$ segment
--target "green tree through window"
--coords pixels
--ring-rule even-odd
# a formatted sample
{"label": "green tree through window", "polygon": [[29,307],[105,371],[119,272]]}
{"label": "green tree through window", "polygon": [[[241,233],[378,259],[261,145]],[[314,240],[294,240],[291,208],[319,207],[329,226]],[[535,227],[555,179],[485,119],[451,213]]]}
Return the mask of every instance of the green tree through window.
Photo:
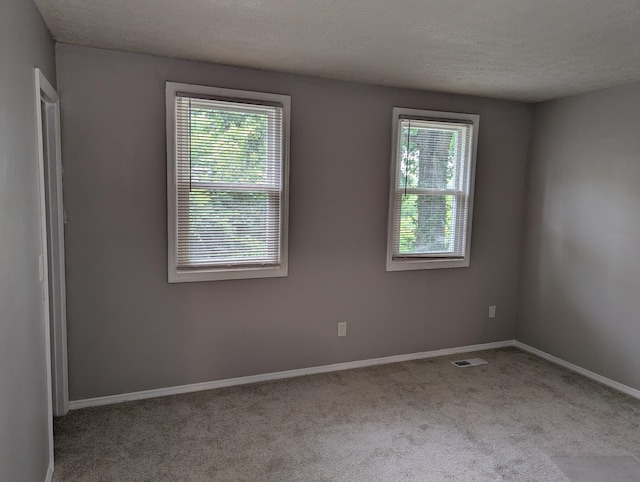
{"label": "green tree through window", "polygon": [[[451,185],[455,171],[455,151],[458,138],[456,131],[446,131],[407,126],[402,128],[402,150],[400,186],[427,188],[436,190]],[[402,197],[400,240],[400,253],[433,252],[445,252],[451,250],[452,216],[454,205],[452,197],[447,195],[429,195],[407,194]]]}
{"label": "green tree through window", "polygon": [[271,186],[275,181],[267,154],[268,119],[266,114],[238,112],[202,106],[190,108],[190,132],[191,186],[189,198],[189,235],[192,246],[205,245],[206,249],[191,249],[190,261],[204,264],[227,262],[231,264],[242,262],[255,263],[268,257],[271,237],[268,227],[268,220],[271,202],[277,206],[279,198],[272,201],[269,194],[262,189],[251,189],[249,185]]}

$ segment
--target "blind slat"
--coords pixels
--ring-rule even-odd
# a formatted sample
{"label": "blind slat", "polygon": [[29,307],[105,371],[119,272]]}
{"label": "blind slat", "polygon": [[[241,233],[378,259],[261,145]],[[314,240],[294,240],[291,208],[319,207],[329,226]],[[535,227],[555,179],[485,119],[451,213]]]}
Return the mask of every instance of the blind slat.
{"label": "blind slat", "polygon": [[176,211],[177,237],[176,256],[178,269],[220,268],[258,266],[277,266],[280,262],[283,152],[283,115],[281,106],[255,105],[243,102],[197,98],[178,93],[175,100],[176,116],[176,184],[177,202]]}

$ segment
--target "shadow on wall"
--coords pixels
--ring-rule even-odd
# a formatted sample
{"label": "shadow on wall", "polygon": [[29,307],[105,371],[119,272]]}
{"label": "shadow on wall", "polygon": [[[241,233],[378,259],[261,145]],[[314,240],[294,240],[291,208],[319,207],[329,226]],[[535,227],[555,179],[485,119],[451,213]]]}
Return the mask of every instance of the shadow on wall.
{"label": "shadow on wall", "polygon": [[524,266],[524,276],[521,317],[527,320],[526,326],[520,328],[535,345],[588,369],[610,376],[620,370],[620,360],[606,355],[624,350],[637,328],[638,314],[640,310],[640,258],[636,254],[640,241],[640,230],[629,223],[630,217],[640,206],[640,190],[606,152],[598,153],[602,162],[582,166],[577,152],[562,152],[562,162],[546,162],[539,179],[537,204],[532,207],[527,260]]}

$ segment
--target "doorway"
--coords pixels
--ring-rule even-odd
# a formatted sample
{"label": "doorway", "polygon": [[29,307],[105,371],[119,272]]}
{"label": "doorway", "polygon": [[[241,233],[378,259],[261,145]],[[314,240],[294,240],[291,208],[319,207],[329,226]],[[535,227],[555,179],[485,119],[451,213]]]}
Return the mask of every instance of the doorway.
{"label": "doorway", "polygon": [[46,330],[49,339],[48,356],[51,385],[51,416],[63,416],[69,411],[67,357],[65,258],[64,249],[64,234],[65,214],[63,200],[62,181],[63,171],[61,159],[60,124],[60,104],[58,94],[40,70],[36,68],[35,72],[37,109],[36,114],[37,120],[40,185],[40,204],[42,237],[41,278],[43,282],[43,291]]}

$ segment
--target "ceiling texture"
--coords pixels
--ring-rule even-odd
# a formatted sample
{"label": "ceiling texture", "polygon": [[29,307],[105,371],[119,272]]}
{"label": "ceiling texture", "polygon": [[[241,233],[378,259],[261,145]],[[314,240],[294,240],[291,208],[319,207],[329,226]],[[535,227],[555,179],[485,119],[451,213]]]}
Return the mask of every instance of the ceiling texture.
{"label": "ceiling texture", "polygon": [[55,39],[66,43],[345,80],[401,87],[468,94],[531,102],[551,99],[640,80],[640,0],[35,0]]}

